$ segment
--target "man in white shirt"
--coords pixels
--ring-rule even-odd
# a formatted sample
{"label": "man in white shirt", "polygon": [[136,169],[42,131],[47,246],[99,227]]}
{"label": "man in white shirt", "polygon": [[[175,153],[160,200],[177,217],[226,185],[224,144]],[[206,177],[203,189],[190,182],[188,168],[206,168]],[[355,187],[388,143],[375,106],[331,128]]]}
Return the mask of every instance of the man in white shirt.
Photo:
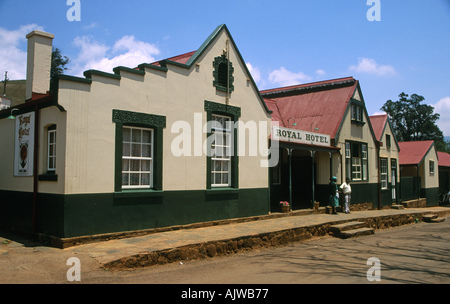
{"label": "man in white shirt", "polygon": [[345,182],[338,188],[343,192],[345,201],[345,213],[350,213],[350,209],[349,208],[351,200],[351,192],[350,179],[347,177]]}

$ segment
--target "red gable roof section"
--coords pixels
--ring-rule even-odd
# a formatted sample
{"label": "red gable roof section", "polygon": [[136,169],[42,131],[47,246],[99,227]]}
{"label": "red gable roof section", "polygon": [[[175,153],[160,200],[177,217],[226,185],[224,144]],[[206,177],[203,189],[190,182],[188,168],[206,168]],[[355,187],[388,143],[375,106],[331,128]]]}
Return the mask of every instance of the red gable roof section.
{"label": "red gable roof section", "polygon": [[438,160],[438,165],[442,167],[449,167],[450,169],[450,155],[449,153],[441,152],[437,152],[439,161]]}
{"label": "red gable roof section", "polygon": [[[190,52],[176,56],[169,58],[168,58],[164,60],[175,62],[182,64],[186,64],[192,56],[196,51],[191,51],[193,52]],[[151,64],[154,65],[161,66],[160,65],[161,60],[153,63]]]}
{"label": "red gable roof section", "polygon": [[[295,129],[307,131],[317,127],[319,128],[318,133],[330,135],[332,139],[335,138],[344,114],[350,100],[353,96],[359,82],[352,77],[343,78],[299,85],[268,90],[264,90],[260,92],[265,99],[267,105],[273,112],[272,117],[272,121],[279,121],[280,125]],[[287,122],[290,117],[295,117],[296,126],[291,126],[294,122],[291,120]]]}
{"label": "red gable roof section", "polygon": [[434,143],[434,141],[430,140],[428,141],[422,141],[400,142],[398,143],[400,148],[399,159],[399,165],[416,165],[421,163],[426,154]]}
{"label": "red gable roof section", "polygon": [[370,116],[370,120],[372,125],[373,130],[377,140],[380,141],[382,140],[382,136],[387,122],[388,116],[387,114],[383,114],[385,115],[380,115]]}

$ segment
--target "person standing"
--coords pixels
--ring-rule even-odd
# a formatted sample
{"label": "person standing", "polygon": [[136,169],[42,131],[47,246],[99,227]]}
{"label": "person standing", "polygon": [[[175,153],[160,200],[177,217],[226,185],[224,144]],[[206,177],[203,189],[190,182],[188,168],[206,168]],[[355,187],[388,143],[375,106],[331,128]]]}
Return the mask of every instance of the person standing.
{"label": "person standing", "polygon": [[351,199],[351,191],[350,180],[347,176],[346,180],[339,188],[342,192],[344,195],[345,209],[345,213],[349,214],[350,212],[349,205],[350,207]]}
{"label": "person standing", "polygon": [[336,206],[337,208],[339,204],[338,193],[338,188],[336,182],[337,182],[337,178],[334,176],[330,179],[329,190],[329,203],[332,208],[332,214],[337,214],[336,210]]}

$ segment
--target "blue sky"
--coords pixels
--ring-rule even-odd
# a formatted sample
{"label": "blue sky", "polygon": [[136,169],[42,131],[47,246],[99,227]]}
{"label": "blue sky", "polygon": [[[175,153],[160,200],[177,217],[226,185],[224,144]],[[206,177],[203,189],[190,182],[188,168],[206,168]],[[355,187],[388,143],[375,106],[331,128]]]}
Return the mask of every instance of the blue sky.
{"label": "blue sky", "polygon": [[54,45],[62,50],[63,54],[71,58],[68,74],[80,76],[85,69],[97,69],[112,73],[112,67],[120,65],[134,67],[141,63],[154,61],[196,50],[218,25],[225,23],[230,31],[259,88],[266,89],[343,77],[352,76],[360,81],[369,115],[376,114],[387,99],[396,100],[400,93],[424,95],[426,103],[434,106],[437,113],[441,114],[439,125],[445,136],[450,136],[450,0],[379,0],[381,20],[369,22],[366,14],[375,4],[368,5],[366,0],[292,0],[288,1],[248,0],[207,1],[139,0],[126,1],[80,0],[80,21],[68,21],[67,12],[73,7],[64,0],[0,0],[0,79],[7,70],[10,79],[24,79],[26,70],[26,34],[35,28],[55,34]]}

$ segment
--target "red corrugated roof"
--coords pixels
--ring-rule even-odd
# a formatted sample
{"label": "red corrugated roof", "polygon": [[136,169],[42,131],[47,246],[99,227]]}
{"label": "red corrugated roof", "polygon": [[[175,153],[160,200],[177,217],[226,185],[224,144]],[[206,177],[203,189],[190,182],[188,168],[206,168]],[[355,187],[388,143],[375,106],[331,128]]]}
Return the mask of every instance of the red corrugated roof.
{"label": "red corrugated roof", "polygon": [[[172,61],[183,64],[186,64],[188,61],[196,51],[191,51],[193,52],[190,52],[179,55],[165,59],[165,60]],[[159,62],[163,60],[160,60],[160,61],[152,63],[152,65],[156,65],[160,66],[160,64]]]}
{"label": "red corrugated roof", "polygon": [[439,160],[438,163],[439,166],[446,167],[450,167],[450,155],[449,153],[441,152],[437,152]]}
{"label": "red corrugated roof", "polygon": [[416,165],[420,163],[423,159],[435,141],[429,140],[427,141],[422,141],[400,142],[398,143],[400,148],[399,159],[399,165]]}
{"label": "red corrugated roof", "polygon": [[[272,115],[272,121],[279,121],[282,126],[300,130],[308,131],[317,127],[319,128],[318,133],[329,135],[334,139],[338,130],[349,101],[354,94],[359,82],[352,77],[343,78],[299,85],[268,90],[264,90],[260,92],[265,99],[267,106],[274,112]],[[297,126],[292,126],[293,120],[288,121],[289,117],[294,117]]]}
{"label": "red corrugated roof", "polygon": [[380,141],[386,124],[387,123],[388,115],[386,114],[382,115],[378,115],[370,116],[370,120],[372,125],[373,130],[377,140]]}

